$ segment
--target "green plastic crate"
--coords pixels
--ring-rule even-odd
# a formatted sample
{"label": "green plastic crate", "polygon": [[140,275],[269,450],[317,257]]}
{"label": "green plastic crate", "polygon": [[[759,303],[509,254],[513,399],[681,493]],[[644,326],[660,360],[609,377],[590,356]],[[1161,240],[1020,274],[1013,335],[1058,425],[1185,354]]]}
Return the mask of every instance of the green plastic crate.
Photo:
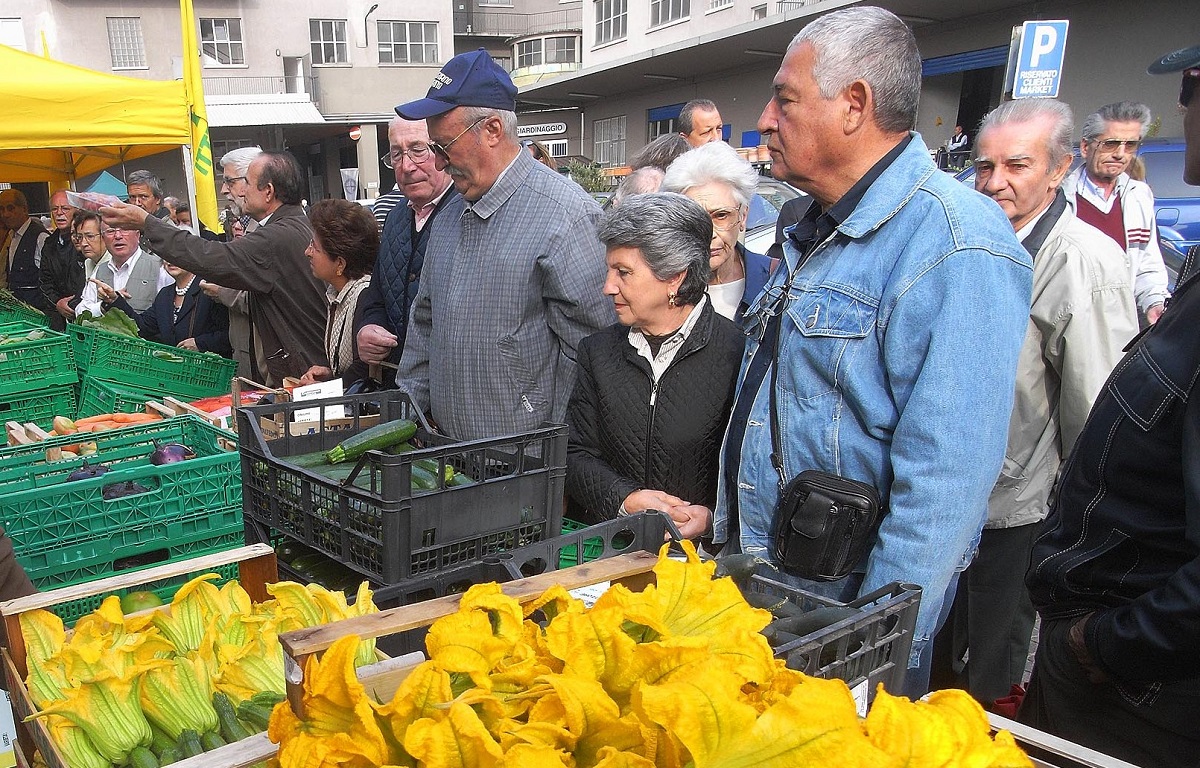
{"label": "green plastic crate", "polygon": [[[583,562],[590,562],[600,558],[604,550],[604,539],[599,537],[584,539],[583,544]],[[560,552],[559,565],[560,570],[577,565],[576,549],[575,544],[563,546]],[[564,535],[582,530],[589,527],[583,523],[563,518],[561,531]]]}
{"label": "green plastic crate", "polygon": [[164,392],[142,389],[96,378],[86,375],[81,383],[78,410],[78,417],[84,417],[108,413],[143,413],[145,401],[156,400],[162,399]]}
{"label": "green plastic crate", "polygon": [[161,394],[193,399],[229,394],[237,362],[214,354],[189,351],[144,340],[71,324],[66,331],[71,338],[76,363],[81,374],[97,378],[127,382],[129,386],[152,390]]}
{"label": "green plastic crate", "polygon": [[53,418],[60,415],[70,417],[76,413],[76,399],[73,385],[65,385],[46,387],[39,391],[10,394],[0,394],[0,422],[16,421],[23,424],[32,422],[41,428],[48,431],[52,429]]}
{"label": "green plastic crate", "polygon": [[[182,532],[180,525],[198,510],[222,510],[240,506],[242,494],[238,453],[224,450],[219,441],[232,435],[192,416],[187,416],[88,435],[98,444],[95,456],[46,461],[46,448],[66,446],[80,439],[76,435],[60,436],[41,443],[0,449],[0,517],[18,555],[84,545],[89,539],[117,541],[120,547],[136,542],[139,536],[149,542],[169,530]],[[198,457],[184,462],[155,466],[148,460],[157,443],[180,442],[192,448]],[[147,491],[106,501],[103,497],[104,487],[129,481],[139,484]],[[104,475],[86,480],[66,481],[67,476],[86,462],[110,467]]]}
{"label": "green plastic crate", "polygon": [[49,321],[45,314],[19,300],[10,292],[4,289],[0,289],[0,323],[5,323],[17,321],[30,323],[42,327],[49,327]]}
{"label": "green plastic crate", "polygon": [[[0,338],[15,337],[22,340],[0,344],[0,393],[6,394],[39,391],[51,386],[75,384],[78,379],[70,341],[66,335],[52,331],[40,325],[24,321],[0,323]],[[31,340],[23,339],[28,334],[35,331],[40,332],[43,338]]]}
{"label": "green plastic crate", "polygon": [[[217,586],[238,578],[238,564],[234,563],[206,571],[188,574],[145,584],[132,589],[111,593],[120,596],[132,591],[149,591],[155,593],[166,605],[170,602],[180,587],[192,578],[203,573],[217,573],[221,578],[213,582]],[[106,595],[99,595],[61,603],[48,609],[61,618],[66,626],[71,627],[81,618],[99,608]],[[227,547],[219,547],[213,550],[185,556],[192,557],[226,551]],[[64,585],[56,584],[45,588],[47,589]]]}

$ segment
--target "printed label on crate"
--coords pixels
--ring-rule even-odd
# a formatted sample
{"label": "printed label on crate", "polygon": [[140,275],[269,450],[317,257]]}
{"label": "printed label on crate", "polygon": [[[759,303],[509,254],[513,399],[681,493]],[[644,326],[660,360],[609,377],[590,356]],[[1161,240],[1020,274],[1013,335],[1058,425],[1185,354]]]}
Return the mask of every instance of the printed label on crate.
{"label": "printed label on crate", "polygon": [[0,768],[11,768],[16,765],[15,749],[16,737],[16,731],[12,709],[7,691],[0,690],[2,697],[0,704]]}
{"label": "printed label on crate", "polygon": [[[295,388],[292,393],[293,400],[298,401],[342,397],[344,390],[342,378]],[[299,422],[319,421],[321,417],[320,408],[296,410],[294,419]],[[343,405],[325,407],[324,412],[326,419],[340,419],[346,417],[345,409]]]}
{"label": "printed label on crate", "polygon": [[865,679],[851,689],[852,696],[854,700],[858,714],[860,718],[865,718],[867,714],[869,701],[870,687],[870,679]]}
{"label": "printed label on crate", "polygon": [[595,603],[599,598],[610,587],[610,582],[605,581],[588,586],[570,590],[569,594],[573,597],[583,602],[588,609],[592,608]]}

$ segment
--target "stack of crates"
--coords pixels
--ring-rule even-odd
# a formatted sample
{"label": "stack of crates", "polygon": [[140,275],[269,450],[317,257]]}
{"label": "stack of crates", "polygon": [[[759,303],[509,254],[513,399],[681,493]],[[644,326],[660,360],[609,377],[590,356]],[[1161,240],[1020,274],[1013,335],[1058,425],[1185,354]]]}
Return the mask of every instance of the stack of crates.
{"label": "stack of crates", "polygon": [[[55,416],[74,417],[76,410],[74,387],[78,379],[70,340],[67,335],[52,331],[43,325],[26,318],[0,324],[0,422],[32,423],[49,432]],[[0,308],[7,306],[0,302]]]}
{"label": "stack of crates", "polygon": [[[37,443],[0,449],[0,521],[14,545],[17,559],[39,589],[50,589],[238,547],[244,543],[238,454],[223,447],[233,435],[192,415],[88,435],[97,444],[95,455],[53,460],[49,457],[79,441],[80,435],[61,436]],[[149,459],[157,446],[172,443],[187,445],[197,456],[186,461],[156,465]],[[98,599],[92,604],[63,604],[63,619],[69,621],[97,607]],[[106,470],[90,479],[68,479],[85,465]],[[169,599],[178,583],[152,586],[165,599]]]}

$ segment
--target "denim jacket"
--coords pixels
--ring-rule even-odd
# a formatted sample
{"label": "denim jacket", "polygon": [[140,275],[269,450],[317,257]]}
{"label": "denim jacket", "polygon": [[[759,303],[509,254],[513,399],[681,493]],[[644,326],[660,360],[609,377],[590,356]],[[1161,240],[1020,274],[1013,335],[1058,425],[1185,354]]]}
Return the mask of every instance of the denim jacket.
{"label": "denim jacket", "polygon": [[[1029,320],[1033,263],[998,206],[936,169],[919,135],[912,142],[871,186],[853,212],[797,272],[798,253],[790,238],[784,247],[786,269],[777,269],[742,323],[749,340],[739,376],[739,389],[762,332],[764,309],[786,288],[790,297],[780,334],[777,403],[785,474],[789,479],[804,469],[818,469],[870,483],[878,489],[887,511],[867,561],[861,595],[897,580],[924,587],[914,646],[914,658],[932,632],[953,572],[969,560],[986,517],[987,501],[1002,464],[1013,398],[1017,360]],[[728,532],[728,489],[722,469],[714,526],[715,542],[732,539],[742,551],[766,555],[780,481],[770,462],[769,374],[758,391],[747,424],[736,483],[740,530]]]}

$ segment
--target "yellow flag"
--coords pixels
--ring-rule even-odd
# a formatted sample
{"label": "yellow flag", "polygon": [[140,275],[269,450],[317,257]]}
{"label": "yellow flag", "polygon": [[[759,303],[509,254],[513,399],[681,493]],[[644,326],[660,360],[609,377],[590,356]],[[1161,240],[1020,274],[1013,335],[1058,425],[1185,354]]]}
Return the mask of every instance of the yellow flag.
{"label": "yellow flag", "polygon": [[192,0],[181,0],[182,35],[183,45],[183,78],[191,123],[190,127],[196,194],[196,216],[203,225],[213,232],[222,233],[215,190],[215,169],[208,129],[207,115],[203,92],[200,52],[196,35],[196,22],[193,10]]}

